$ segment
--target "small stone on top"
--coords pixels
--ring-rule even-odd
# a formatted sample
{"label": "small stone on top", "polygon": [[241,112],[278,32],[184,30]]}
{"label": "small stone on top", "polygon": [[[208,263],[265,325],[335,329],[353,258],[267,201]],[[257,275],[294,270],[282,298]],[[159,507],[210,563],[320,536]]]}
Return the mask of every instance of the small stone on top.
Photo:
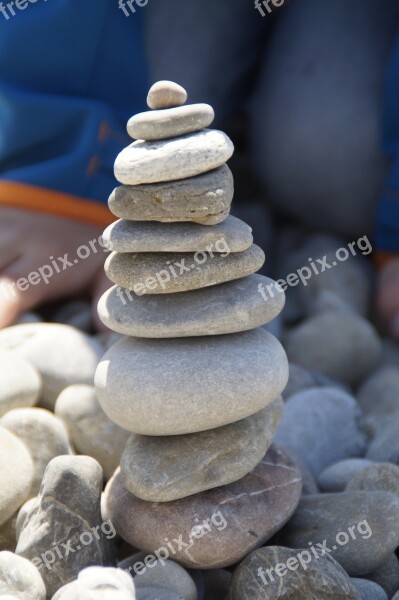
{"label": "small stone on top", "polygon": [[150,109],[160,109],[176,107],[184,104],[187,100],[187,92],[183,87],[171,81],[165,81],[157,81],[150,89],[147,98],[147,103]]}

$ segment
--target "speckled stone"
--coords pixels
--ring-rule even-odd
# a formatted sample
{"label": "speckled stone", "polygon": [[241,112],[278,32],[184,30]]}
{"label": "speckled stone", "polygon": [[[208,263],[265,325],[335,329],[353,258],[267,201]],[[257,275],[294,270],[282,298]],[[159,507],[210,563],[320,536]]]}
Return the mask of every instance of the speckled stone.
{"label": "speckled stone", "polygon": [[154,109],[162,109],[184,105],[187,100],[187,93],[185,89],[177,83],[167,80],[162,80],[153,84],[148,92],[147,101],[149,108]]}
{"label": "speckled stone", "polygon": [[55,412],[64,422],[68,429],[74,446],[79,454],[91,456],[97,460],[103,469],[105,478],[109,479],[119,464],[125,446],[129,436],[128,432],[114,424],[105,414],[98,401],[93,386],[83,384],[66,387],[58,398],[55,407]]}
{"label": "speckled stone", "polygon": [[361,458],[350,458],[339,461],[328,467],[319,475],[318,482],[320,489],[325,492],[340,492],[345,490],[346,486],[351,479],[373,463],[367,459]]}
{"label": "speckled stone", "polygon": [[153,503],[140,500],[127,491],[118,472],[108,484],[105,493],[106,515],[110,518],[119,534],[130,544],[148,553],[159,550],[161,540],[182,540],[182,544],[174,544],[173,559],[187,567],[208,569],[232,565],[241,560],[247,553],[263,544],[287,522],[298,504],[302,485],[300,473],[292,459],[283,451],[272,447],[254,470],[240,481],[176,501],[164,503]]}
{"label": "speckled stone", "polygon": [[108,204],[112,213],[121,218],[134,221],[185,222],[191,222],[206,225],[214,225],[222,222],[228,217],[234,192],[234,185],[233,176],[228,166],[224,165],[219,168],[192,178],[169,182],[134,186],[121,186],[116,188],[110,196]]}
{"label": "speckled stone", "polygon": [[[312,496],[304,496],[291,520],[276,536],[276,543],[292,548],[308,548],[310,541],[314,546],[325,541],[327,547],[332,551],[332,555],[351,576],[356,577],[366,575],[379,567],[392,553],[399,544],[399,498],[390,492],[345,492],[333,494],[320,494]],[[351,527],[355,538],[349,532]]]}
{"label": "speckled stone", "polygon": [[46,589],[42,578],[37,568],[28,560],[5,550],[0,553],[0,597],[3,598],[7,595],[23,600],[46,600]]}
{"label": "speckled stone", "polygon": [[0,350],[0,416],[13,409],[23,407],[29,407],[35,405],[39,400],[42,388],[42,383],[40,375],[34,367],[27,361],[11,352]]}
{"label": "speckled stone", "polygon": [[279,398],[271,403],[267,408],[243,420],[213,430],[178,436],[152,437],[133,434],[126,447],[121,462],[121,474],[125,487],[134,495],[143,500],[158,502],[166,502],[182,498],[239,480],[253,470],[271,445],[277,425],[283,413],[283,401]]}
{"label": "speckled stone", "polygon": [[229,216],[226,220],[217,225],[211,226],[200,225],[195,223],[183,223],[137,222],[122,219],[109,226],[103,234],[104,245],[110,250],[118,252],[188,252],[205,251],[209,248],[215,253],[226,251],[226,247],[232,252],[241,252],[248,249],[252,245],[253,239],[250,226],[233,216]]}
{"label": "speckled stone", "polygon": [[301,551],[277,546],[270,546],[252,552],[235,570],[228,600],[361,600],[361,596],[345,572],[331,556],[327,555],[311,560],[306,564],[308,552],[305,548]]}
{"label": "speckled stone", "polygon": [[23,441],[30,453],[34,467],[34,474],[29,496],[36,496],[39,491],[43,475],[48,464],[55,456],[72,454],[67,431],[63,422],[49,411],[38,408],[27,408],[25,409],[16,409],[9,412],[0,419],[0,425],[13,433]]}
{"label": "speckled stone", "polygon": [[110,419],[125,429],[144,435],[177,435],[210,429],[240,420],[263,409],[281,394],[288,377],[288,364],[283,348],[276,339],[261,327],[247,332],[211,337],[153,340],[134,338],[125,338],[118,342],[106,353],[97,370],[95,381],[97,395],[103,409]]}
{"label": "speckled stone", "polygon": [[127,128],[128,134],[133,138],[139,140],[153,141],[180,136],[195,132],[210,126],[214,119],[214,112],[212,107],[207,104],[195,104],[141,113],[135,115],[128,121]]}
{"label": "speckled stone", "polygon": [[259,286],[273,285],[273,280],[258,274],[254,274],[247,277],[207,288],[172,294],[138,296],[128,290],[114,287],[104,293],[98,304],[98,313],[101,320],[107,327],[118,333],[135,337],[169,338],[216,335],[239,332],[258,327],[272,321],[282,311],[285,301],[284,293],[278,294],[266,302],[258,292]]}
{"label": "speckled stone", "polygon": [[227,162],[233,154],[234,150],[233,144],[226,134],[217,130],[205,129],[199,132],[171,139],[156,141],[136,141],[122,151],[116,158],[114,169],[114,173],[117,180],[124,185],[136,185],[178,180],[192,177],[213,170]]}
{"label": "speckled stone", "polygon": [[15,435],[1,426],[0,429],[0,525],[4,524],[18,509],[27,498],[33,481],[34,469],[32,459],[25,444]]}
{"label": "speckled stone", "polygon": [[260,269],[264,263],[265,256],[262,250],[254,244],[244,252],[234,253],[229,253],[228,247],[222,243],[220,247],[224,246],[224,253],[213,254],[213,256],[206,252],[194,253],[111,253],[108,257],[105,264],[105,271],[107,276],[114,284],[131,290],[139,296],[146,294],[163,294],[187,291],[206,287],[241,278],[254,273]]}

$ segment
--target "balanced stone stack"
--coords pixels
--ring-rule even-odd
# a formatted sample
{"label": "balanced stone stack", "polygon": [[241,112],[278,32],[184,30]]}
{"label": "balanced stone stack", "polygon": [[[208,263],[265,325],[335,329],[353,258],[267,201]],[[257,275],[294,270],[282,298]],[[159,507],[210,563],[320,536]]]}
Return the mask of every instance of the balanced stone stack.
{"label": "balanced stone stack", "polygon": [[[232,141],[221,131],[207,129],[215,117],[212,108],[207,104],[183,105],[188,97],[184,89],[171,82],[158,82],[149,91],[148,106],[154,110],[133,116],[127,125],[130,136],[137,139],[116,158],[115,176],[122,185],[114,190],[108,203],[112,212],[120,218],[104,233],[105,244],[112,250],[104,270],[115,286],[105,293],[99,304],[100,319],[112,330],[126,336],[111,347],[99,365],[96,375],[96,390],[100,403],[111,420],[132,433],[122,457],[121,466],[106,488],[106,510],[121,537],[147,553],[169,544],[169,555],[189,567],[208,568],[232,564],[271,537],[289,518],[299,502],[301,478],[296,466],[286,454],[270,445],[282,413],[281,393],[288,380],[288,363],[281,344],[261,326],[275,318],[284,306],[284,294],[273,287],[273,280],[255,273],[264,265],[264,252],[253,243],[250,226],[229,215],[233,192],[233,177],[226,163],[233,153]],[[259,290],[274,290],[266,302]],[[189,542],[172,545],[185,533]]]}

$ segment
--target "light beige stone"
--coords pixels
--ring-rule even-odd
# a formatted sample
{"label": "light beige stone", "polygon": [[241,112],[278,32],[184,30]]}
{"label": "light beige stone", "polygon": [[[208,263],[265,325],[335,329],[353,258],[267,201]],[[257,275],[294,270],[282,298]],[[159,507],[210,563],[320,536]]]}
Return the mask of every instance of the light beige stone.
{"label": "light beige stone", "polygon": [[136,185],[177,180],[192,177],[204,173],[221,166],[230,159],[234,151],[234,147],[227,135],[220,131],[206,129],[202,131],[177,138],[152,142],[148,142],[140,140],[135,142],[123,150],[116,158],[114,172],[116,179],[121,183],[127,185]]}
{"label": "light beige stone", "polygon": [[187,100],[187,91],[181,86],[174,82],[166,80],[161,80],[152,85],[148,93],[147,102],[150,109],[161,109],[183,105]]}
{"label": "light beige stone", "polygon": [[42,388],[42,383],[40,375],[36,369],[27,361],[13,353],[0,349],[0,416],[15,408],[34,406],[39,400]]}
{"label": "light beige stone", "polygon": [[32,484],[34,469],[32,460],[27,448],[15,435],[4,428],[0,426],[0,526],[4,523],[14,514],[27,498]]}

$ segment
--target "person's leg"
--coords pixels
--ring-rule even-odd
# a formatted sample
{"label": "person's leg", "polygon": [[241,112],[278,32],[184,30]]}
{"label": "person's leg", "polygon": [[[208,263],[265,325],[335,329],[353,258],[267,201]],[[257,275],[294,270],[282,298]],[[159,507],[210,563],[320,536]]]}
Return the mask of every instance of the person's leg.
{"label": "person's leg", "polygon": [[253,162],[272,203],[307,225],[350,236],[370,233],[375,205],[381,192],[385,166],[380,137],[384,78],[399,14],[399,3],[395,0],[294,0],[280,15],[271,39],[265,51],[263,68],[252,108]]}
{"label": "person's leg", "polygon": [[217,126],[228,116],[237,109],[245,98],[249,96],[250,88],[260,55],[265,31],[270,20],[267,14],[263,18],[255,8],[253,1],[233,0],[170,0],[162,3],[151,0],[146,8],[145,16],[147,21],[146,34],[151,76],[152,80],[169,79],[176,81],[187,89],[189,96],[189,102],[208,102],[215,108]]}

